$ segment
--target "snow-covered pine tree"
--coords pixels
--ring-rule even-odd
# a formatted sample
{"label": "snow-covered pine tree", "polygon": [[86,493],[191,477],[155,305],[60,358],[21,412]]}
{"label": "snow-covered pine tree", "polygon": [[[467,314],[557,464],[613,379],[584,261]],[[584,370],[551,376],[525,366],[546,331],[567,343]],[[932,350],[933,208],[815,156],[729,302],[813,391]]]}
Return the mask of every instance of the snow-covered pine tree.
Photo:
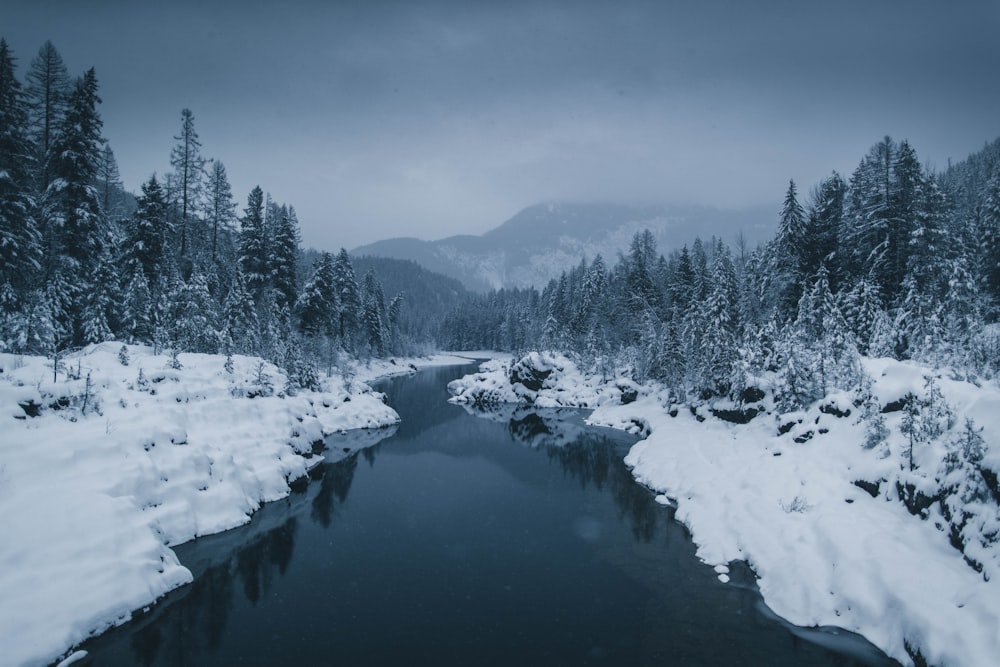
{"label": "snow-covered pine tree", "polygon": [[314,337],[325,336],[335,336],[337,332],[337,309],[335,281],[335,269],[333,256],[325,251],[315,263],[312,275],[304,285],[296,306],[300,331],[305,335]]}
{"label": "snow-covered pine tree", "polygon": [[188,282],[179,281],[171,300],[171,340],[174,347],[189,352],[215,353],[219,351],[218,314],[215,301],[210,296],[206,280],[203,274],[194,273]]}
{"label": "snow-covered pine tree", "polygon": [[20,294],[25,292],[40,268],[41,252],[41,234],[35,215],[34,183],[35,148],[30,139],[26,99],[15,73],[14,58],[5,40],[0,39],[0,285],[10,284],[15,300],[7,307],[20,309]]}
{"label": "snow-covered pine tree", "polygon": [[342,247],[334,262],[334,283],[336,291],[337,319],[339,340],[346,350],[350,351],[355,349],[354,342],[361,332],[361,321],[362,305],[360,291],[355,276],[354,269],[347,251]]}
{"label": "snow-covered pine tree", "polygon": [[801,272],[806,263],[807,246],[813,241],[807,237],[806,215],[797,198],[797,189],[794,180],[790,180],[780,214],[777,234],[770,245],[769,272],[775,295],[775,304],[780,312],[791,313],[801,297],[803,284],[808,275]]}
{"label": "snow-covered pine tree", "polygon": [[120,333],[122,339],[134,344],[152,342],[152,316],[153,306],[148,282],[140,264],[135,264],[128,267],[129,273],[125,278],[125,282],[122,294],[121,328]]}
{"label": "snow-covered pine tree", "polygon": [[220,248],[220,235],[227,237],[232,230],[236,217],[235,212],[236,204],[233,199],[232,191],[224,164],[218,160],[212,160],[208,171],[207,194],[205,213],[211,229],[211,257],[214,263],[219,260]]}
{"label": "snow-covered pine tree", "polygon": [[242,271],[238,270],[235,276],[223,306],[225,323],[224,330],[232,344],[232,352],[250,355],[260,353],[260,327],[253,298],[246,286]]}
{"label": "snow-covered pine tree", "polygon": [[259,303],[269,290],[269,273],[267,267],[267,236],[264,218],[264,194],[259,186],[255,186],[249,194],[247,206],[241,219],[241,227],[239,239],[239,263],[246,289],[253,297],[254,301]]}
{"label": "snow-covered pine tree", "polygon": [[140,187],[142,193],[137,199],[138,208],[132,216],[127,226],[126,237],[120,249],[121,256],[120,262],[130,273],[134,273],[133,267],[138,267],[144,275],[148,286],[163,272],[168,253],[167,249],[173,229],[168,217],[166,194],[154,175]]}
{"label": "snow-covered pine tree", "polygon": [[89,291],[103,255],[108,251],[110,239],[95,183],[104,142],[101,136],[102,122],[96,110],[100,101],[95,71],[91,68],[78,80],[70,97],[66,114],[59,126],[52,148],[51,174],[53,178],[45,193],[46,206],[54,229],[58,229],[58,260],[72,287],[72,303],[69,314],[75,343],[80,344],[84,339],[81,296]]}
{"label": "snow-covered pine tree", "polygon": [[184,108],[181,113],[182,123],[180,133],[173,138],[177,143],[171,151],[170,163],[174,170],[174,182],[177,188],[177,205],[179,209],[178,223],[180,236],[179,251],[182,258],[188,254],[189,238],[192,217],[199,206],[205,174],[204,168],[206,160],[200,155],[201,143],[194,126],[194,116],[190,109]]}
{"label": "snow-covered pine tree", "polygon": [[[806,220],[803,239],[804,243],[800,256],[799,275],[805,277],[814,276],[819,270],[821,264],[830,269],[836,266],[835,259],[837,248],[837,235],[842,225],[847,185],[839,174],[835,172],[825,180],[813,191]],[[836,291],[839,280],[835,271],[831,271],[830,279],[831,289]]]}
{"label": "snow-covered pine tree", "polygon": [[739,364],[737,306],[737,290],[735,270],[727,247],[719,243],[715,248],[709,296],[702,310],[703,327],[700,338],[701,364],[696,390],[704,397],[713,396],[724,396],[730,394],[738,375]]}
{"label": "snow-covered pine tree", "polygon": [[46,41],[30,64],[26,79],[26,91],[29,103],[30,120],[36,152],[37,186],[40,194],[45,192],[52,179],[51,171],[55,140],[67,109],[67,103],[72,86],[63,59],[50,41]]}
{"label": "snow-covered pine tree", "polygon": [[386,331],[386,321],[384,297],[384,291],[373,269],[369,269],[366,273],[363,280],[363,319],[365,332],[369,353],[375,356],[384,356],[386,347],[387,336]]}
{"label": "snow-covered pine tree", "polygon": [[275,206],[271,217],[274,221],[273,238],[268,245],[268,266],[271,282],[274,288],[277,306],[289,309],[293,307],[297,299],[297,284],[296,269],[299,241],[298,221],[293,208],[283,205],[279,207]]}

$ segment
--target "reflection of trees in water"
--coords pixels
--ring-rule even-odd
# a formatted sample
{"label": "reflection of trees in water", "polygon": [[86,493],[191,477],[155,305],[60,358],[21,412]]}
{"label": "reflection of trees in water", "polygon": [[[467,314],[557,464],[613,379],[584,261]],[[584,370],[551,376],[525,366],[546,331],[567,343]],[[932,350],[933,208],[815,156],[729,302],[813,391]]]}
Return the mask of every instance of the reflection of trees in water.
{"label": "reflection of trees in water", "polygon": [[[355,453],[347,458],[332,464],[321,466],[321,477],[319,491],[313,499],[310,514],[311,518],[326,529],[331,525],[335,507],[335,500],[342,504],[346,501],[352,484],[359,460],[359,453]],[[359,452],[370,466],[374,465],[379,445],[373,445]]]}
{"label": "reflection of trees in water", "polygon": [[269,591],[274,578],[275,567],[281,575],[285,573],[293,555],[295,533],[297,529],[297,519],[293,516],[283,525],[270,531],[241,550],[236,558],[236,569],[242,582],[245,597],[255,605],[260,601],[261,594]]}
{"label": "reflection of trees in water", "polygon": [[[626,520],[637,540],[648,542],[655,536],[657,522],[662,516],[662,512],[647,489],[638,484],[624,464],[622,453],[613,440],[591,428],[573,422],[569,417],[577,415],[576,411],[554,410],[529,411],[519,407],[506,414],[509,432],[517,440],[534,448],[543,449],[550,460],[558,462],[571,477],[579,481],[582,489],[591,486],[599,490],[608,489],[622,518]],[[498,414],[495,409],[489,416],[495,419]]]}
{"label": "reflection of trees in water", "polygon": [[[247,601],[256,606],[266,595],[278,578],[286,573],[294,555],[294,545],[299,524],[297,516],[291,516],[287,521],[253,538],[243,546],[231,552],[225,560],[207,568],[190,586],[175,592],[175,599],[160,606],[136,622],[97,639],[96,651],[104,641],[115,646],[117,632],[128,638],[126,651],[131,653],[130,663],[144,666],[189,664],[204,661],[204,656],[213,654],[222,642],[234,600],[234,591],[239,585]],[[370,464],[374,463],[378,448],[377,444],[335,463],[322,465],[313,470],[305,495],[314,494],[309,512],[313,520],[326,527],[331,524],[337,506],[347,500],[360,455]]]}
{"label": "reflection of trees in water", "polygon": [[476,372],[479,364],[470,364],[470,366],[429,368],[420,371],[417,382],[410,376],[396,377],[376,382],[373,387],[387,395],[387,401],[400,415],[399,435],[406,439],[413,439],[427,429],[456,418],[458,414],[454,405],[448,402],[449,394],[446,388],[447,384],[458,375]]}
{"label": "reflection of trees in water", "polygon": [[[128,645],[132,655],[129,663],[146,666],[191,664],[204,661],[203,656],[210,655],[218,649],[225,634],[234,599],[234,582],[237,575],[241,581],[244,595],[255,606],[275,579],[275,572],[283,576],[291,562],[298,520],[292,516],[284,523],[258,536],[226,560],[205,570],[190,586],[176,592],[176,599],[158,608],[135,623],[116,632],[130,634]],[[109,641],[114,645],[116,631],[96,640],[98,656],[101,643]]]}

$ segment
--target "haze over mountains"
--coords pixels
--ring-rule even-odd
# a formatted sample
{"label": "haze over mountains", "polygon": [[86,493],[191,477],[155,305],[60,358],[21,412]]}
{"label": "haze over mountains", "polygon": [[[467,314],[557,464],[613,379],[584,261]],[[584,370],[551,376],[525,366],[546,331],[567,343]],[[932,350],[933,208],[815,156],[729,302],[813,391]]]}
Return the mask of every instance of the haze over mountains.
{"label": "haze over mountains", "polygon": [[611,204],[545,203],[526,208],[496,228],[479,236],[459,235],[435,241],[426,241],[411,237],[390,239],[358,247],[351,252],[352,256],[377,256],[413,261],[430,270],[457,279],[470,290],[483,291],[490,289],[536,286],[540,288],[563,271],[578,265],[583,257],[589,261],[599,254],[612,263],[619,252],[626,252],[634,233],[647,229],[653,233],[661,252],[665,253],[691,243],[699,236],[705,241],[715,235],[732,244],[740,233],[751,247],[772,236],[777,218],[777,208],[759,207],[737,211],[724,211],[701,207],[630,206]]}

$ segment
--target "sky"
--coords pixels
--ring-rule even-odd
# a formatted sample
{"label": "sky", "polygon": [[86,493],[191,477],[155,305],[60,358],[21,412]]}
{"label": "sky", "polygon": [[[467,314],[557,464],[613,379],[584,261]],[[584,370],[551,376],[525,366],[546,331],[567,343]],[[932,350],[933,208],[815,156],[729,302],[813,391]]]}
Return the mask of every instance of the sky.
{"label": "sky", "polygon": [[184,107],[192,109],[204,156],[224,162],[241,212],[254,185],[296,208],[304,245],[332,251],[399,236],[433,239],[489,231],[528,205],[550,201],[701,205],[732,210],[764,205],[778,209],[791,178],[803,195],[834,170],[848,177],[868,149],[885,135],[909,140],[926,166],[940,170],[1000,136],[1000,1],[853,0],[820,3],[803,0],[614,2],[578,1],[436,2],[241,1],[148,3],[131,1],[4,0],[0,13],[0,32],[14,52],[22,76],[43,43],[50,39],[74,76],[94,66],[99,81],[104,132],[117,158],[126,188],[137,192],[143,180],[166,173]]}

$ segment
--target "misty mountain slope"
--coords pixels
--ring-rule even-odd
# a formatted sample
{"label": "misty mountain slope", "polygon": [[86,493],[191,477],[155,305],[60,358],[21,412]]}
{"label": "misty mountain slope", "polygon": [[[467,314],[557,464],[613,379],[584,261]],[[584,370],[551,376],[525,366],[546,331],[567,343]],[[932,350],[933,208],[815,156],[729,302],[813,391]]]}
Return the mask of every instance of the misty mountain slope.
{"label": "misty mountain slope", "polygon": [[634,234],[645,229],[652,230],[661,251],[668,252],[690,243],[698,236],[704,239],[716,236],[732,242],[741,232],[751,246],[763,240],[773,232],[776,213],[765,207],[740,211],[723,211],[700,207],[665,207],[592,204],[547,203],[526,208],[498,227],[480,236],[460,235],[434,241],[423,241],[412,238],[396,238],[358,247],[351,254],[355,256],[366,255],[411,260],[430,270],[455,278],[472,290],[536,286],[540,287],[563,271],[599,254],[612,261],[618,253],[626,251]]}

